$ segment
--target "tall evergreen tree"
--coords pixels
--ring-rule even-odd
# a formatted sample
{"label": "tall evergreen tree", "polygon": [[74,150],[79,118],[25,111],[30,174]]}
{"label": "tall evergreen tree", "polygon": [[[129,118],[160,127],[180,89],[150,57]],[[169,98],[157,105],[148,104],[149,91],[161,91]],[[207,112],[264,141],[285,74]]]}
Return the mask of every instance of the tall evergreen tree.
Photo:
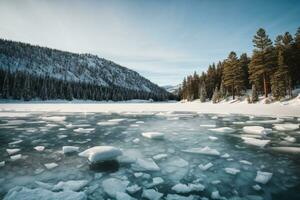
{"label": "tall evergreen tree", "polygon": [[9,71],[6,71],[3,83],[2,92],[2,98],[8,99],[10,97],[10,93],[9,80]]}
{"label": "tall evergreen tree", "polygon": [[200,100],[201,102],[205,102],[207,98],[207,94],[206,89],[205,82],[202,82],[202,83],[200,87]]}
{"label": "tall evergreen tree", "polygon": [[245,88],[244,83],[244,79],[243,77],[244,73],[240,64],[239,63],[235,52],[231,52],[228,57],[224,65],[223,74],[223,81],[225,86],[231,93],[234,100],[236,94],[240,95],[243,88],[244,89]]}
{"label": "tall evergreen tree", "polygon": [[258,101],[259,99],[258,98],[258,94],[255,84],[253,84],[252,87],[252,92],[251,99],[252,103],[254,103]]}
{"label": "tall evergreen tree", "polygon": [[213,94],[212,98],[212,102],[214,103],[218,103],[220,99],[218,87],[216,87]]}
{"label": "tall evergreen tree", "polygon": [[257,48],[253,51],[253,55],[250,63],[249,68],[250,79],[252,84],[260,85],[261,80],[262,81],[263,89],[265,97],[269,96],[268,95],[269,89],[269,82],[271,73],[274,66],[275,57],[274,56],[274,49],[272,45],[272,41],[269,38],[264,29],[260,28],[257,32],[253,39],[254,47]]}

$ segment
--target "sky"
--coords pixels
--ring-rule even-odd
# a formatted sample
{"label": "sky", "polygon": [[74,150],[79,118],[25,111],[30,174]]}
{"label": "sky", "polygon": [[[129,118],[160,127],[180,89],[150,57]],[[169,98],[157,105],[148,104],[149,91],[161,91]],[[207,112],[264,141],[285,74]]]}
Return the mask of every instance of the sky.
{"label": "sky", "polygon": [[200,73],[206,70],[209,64],[215,63],[226,58],[230,51],[235,51],[238,55],[245,52],[251,55],[253,48],[252,39],[258,28],[263,27],[272,40],[279,34],[283,34],[287,31],[294,35],[300,24],[300,1],[294,0],[194,0],[81,0],[0,0],[0,38],[18,41],[79,53],[91,53],[110,60],[134,70],[159,85],[175,85],[181,83],[184,77],[196,71]]}

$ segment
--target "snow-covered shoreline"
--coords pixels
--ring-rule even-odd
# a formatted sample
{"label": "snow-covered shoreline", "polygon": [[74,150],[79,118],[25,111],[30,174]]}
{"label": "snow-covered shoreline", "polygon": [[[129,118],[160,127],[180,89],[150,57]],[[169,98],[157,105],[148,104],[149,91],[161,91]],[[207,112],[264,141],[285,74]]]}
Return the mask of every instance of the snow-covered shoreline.
{"label": "snow-covered shoreline", "polygon": [[29,102],[25,103],[0,103],[0,110],[4,116],[6,111],[25,112],[80,112],[89,113],[112,112],[175,112],[173,111],[182,112],[196,112],[200,113],[223,114],[234,114],[257,115],[263,116],[284,117],[290,116],[291,117],[300,117],[300,105],[297,103],[284,104],[279,102],[270,104],[248,104],[243,102],[239,103],[228,103],[230,102],[215,104],[209,102],[205,103],[193,102],[184,103],[176,102],[144,103],[126,103],[122,102],[108,103],[101,102],[101,103],[90,102],[88,103],[78,102],[62,103],[56,102],[48,103]]}

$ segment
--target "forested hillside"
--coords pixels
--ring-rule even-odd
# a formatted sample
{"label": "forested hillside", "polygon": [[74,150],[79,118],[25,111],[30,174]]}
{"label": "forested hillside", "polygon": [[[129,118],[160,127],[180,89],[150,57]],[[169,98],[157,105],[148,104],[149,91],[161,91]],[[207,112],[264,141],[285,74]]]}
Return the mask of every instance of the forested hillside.
{"label": "forested hillside", "polygon": [[278,100],[285,98],[287,96],[291,97],[293,88],[300,85],[300,27],[294,37],[288,32],[277,36],[274,45],[264,29],[260,28],[257,32],[253,39],[254,48],[251,58],[244,53],[239,56],[233,51],[229,53],[227,59],[218,62],[209,66],[207,71],[200,74],[195,73],[185,78],[180,89],[180,98],[190,100],[199,99],[203,102],[210,98],[216,103],[232,95],[233,99],[237,96],[245,95],[247,89],[252,89],[252,93],[248,101],[253,102],[257,101],[260,94],[266,97],[271,94],[273,99]]}
{"label": "forested hillside", "polygon": [[166,100],[174,96],[142,76],[140,76],[137,72],[121,66],[111,61],[89,54],[78,54],[67,52],[16,42],[0,39],[0,80],[1,98],[8,98],[29,100],[33,98],[39,98],[44,100],[51,99],[66,99],[71,100],[74,98],[79,99],[102,100],[119,100],[142,99]]}

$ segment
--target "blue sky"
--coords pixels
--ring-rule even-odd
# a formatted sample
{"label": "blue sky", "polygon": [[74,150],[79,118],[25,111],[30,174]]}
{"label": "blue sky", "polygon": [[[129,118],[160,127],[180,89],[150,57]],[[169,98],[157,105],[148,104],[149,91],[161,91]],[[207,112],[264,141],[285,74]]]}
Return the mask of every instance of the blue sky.
{"label": "blue sky", "polygon": [[180,83],[183,77],[196,71],[200,72],[206,69],[209,64],[226,58],[229,52],[233,50],[239,54],[245,52],[251,55],[252,49],[252,38],[258,28],[263,26],[272,39],[287,31],[294,34],[300,25],[300,1],[284,0],[280,1],[274,0],[197,0],[193,1],[185,0],[176,1],[164,0],[158,1],[144,0],[107,0],[103,1],[81,0],[0,0],[0,37],[80,53],[92,53],[105,58],[110,59],[120,64],[137,71],[152,81],[160,85],[174,85]]}

